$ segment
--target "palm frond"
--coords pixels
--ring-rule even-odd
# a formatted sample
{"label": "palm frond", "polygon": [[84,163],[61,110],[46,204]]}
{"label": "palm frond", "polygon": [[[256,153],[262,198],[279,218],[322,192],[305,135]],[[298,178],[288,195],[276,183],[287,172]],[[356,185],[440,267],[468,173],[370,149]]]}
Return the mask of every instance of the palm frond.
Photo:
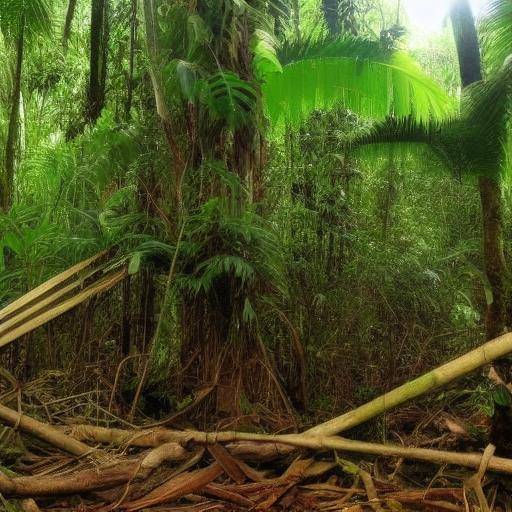
{"label": "palm frond", "polygon": [[339,104],[360,114],[381,118],[392,113],[398,116],[413,116],[416,120],[426,121],[431,118],[442,119],[451,109],[451,99],[432,79],[425,75],[413,59],[403,52],[387,52],[377,43],[346,37],[324,44],[311,41],[303,48],[287,47],[281,58],[285,64],[282,73],[274,73],[268,76],[262,88],[268,115],[275,126],[286,121],[296,125],[316,109],[328,109]]}
{"label": "palm frond", "polygon": [[512,54],[512,0],[491,0],[485,10],[483,16],[480,27],[482,35],[484,55],[487,66],[488,65],[491,72],[499,70],[508,56]]}
{"label": "palm frond", "polygon": [[25,35],[30,37],[36,34],[47,34],[52,31],[53,19],[52,3],[48,0],[0,0],[0,26],[3,32],[10,37],[16,37],[23,22],[24,25]]}

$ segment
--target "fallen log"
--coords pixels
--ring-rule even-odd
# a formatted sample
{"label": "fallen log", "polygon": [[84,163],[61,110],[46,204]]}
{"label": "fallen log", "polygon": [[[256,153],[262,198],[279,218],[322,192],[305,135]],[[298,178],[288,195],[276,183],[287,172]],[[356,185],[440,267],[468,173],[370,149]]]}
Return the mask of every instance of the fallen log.
{"label": "fallen log", "polygon": [[4,475],[0,478],[0,493],[9,497],[32,497],[76,494],[112,488],[129,482],[137,472],[140,462],[136,460],[131,462],[124,461],[122,465],[118,463],[100,469],[96,468],[84,470],[74,473],[62,475],[51,475],[42,477],[38,476],[9,478]]}
{"label": "fallen log", "polygon": [[179,445],[172,443],[166,443],[136,458],[122,458],[88,469],[81,470],[65,474],[38,475],[26,477],[9,477],[0,472],[0,493],[9,496],[24,497],[49,496],[84,493],[109,489],[138,480],[144,480],[161,465],[167,462],[180,462],[188,458],[190,454]]}
{"label": "fallen log", "polygon": [[445,385],[485,365],[503,357],[512,352],[512,333],[508,333],[485,344],[472,351],[441,366],[357,408],[308,430],[306,433],[310,435],[327,436],[334,435],[346,431],[363,423],[375,417],[412,399],[420,397],[428,392]]}

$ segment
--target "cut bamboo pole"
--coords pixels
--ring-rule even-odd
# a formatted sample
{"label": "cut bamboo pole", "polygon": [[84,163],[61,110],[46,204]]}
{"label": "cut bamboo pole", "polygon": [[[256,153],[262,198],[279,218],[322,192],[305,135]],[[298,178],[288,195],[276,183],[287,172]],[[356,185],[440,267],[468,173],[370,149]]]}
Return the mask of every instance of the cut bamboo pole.
{"label": "cut bamboo pole", "polygon": [[0,347],[4,346],[25,334],[32,331],[38,327],[59,316],[82,303],[92,296],[107,291],[126,277],[127,273],[126,269],[122,270],[95,283],[73,297],[57,305],[53,308],[43,313],[0,337]]}
{"label": "cut bamboo pole", "polygon": [[100,271],[100,267],[88,272],[83,278],[80,278],[57,290],[41,300],[36,300],[34,304],[27,308],[24,308],[13,316],[0,324],[0,336],[2,336],[9,330],[23,321],[27,319],[49,306],[55,303],[59,299],[65,296],[69,293],[83,284],[85,280],[91,277],[95,274]]}
{"label": "cut bamboo pole", "polygon": [[478,348],[399,387],[351,411],[308,430],[305,434],[312,435],[328,436],[346,431],[367,421],[395,407],[451,382],[485,365],[503,357],[512,352],[512,333],[508,333],[483,345]]}
{"label": "cut bamboo pole", "polygon": [[101,252],[75,265],[65,271],[42,284],[8,305],[0,311],[0,321],[18,310],[52,289],[61,284],[77,273],[86,268],[106,254],[106,252]]}

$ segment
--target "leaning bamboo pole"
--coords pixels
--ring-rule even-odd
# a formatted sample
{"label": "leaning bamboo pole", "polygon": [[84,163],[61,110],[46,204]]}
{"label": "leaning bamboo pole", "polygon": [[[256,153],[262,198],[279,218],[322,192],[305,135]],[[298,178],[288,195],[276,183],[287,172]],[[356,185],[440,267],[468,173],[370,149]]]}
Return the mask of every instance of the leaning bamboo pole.
{"label": "leaning bamboo pole", "polygon": [[328,436],[344,432],[369,420],[395,407],[451,382],[485,365],[503,357],[512,352],[512,333],[508,333],[485,344],[472,351],[421,376],[357,408],[308,430],[305,434],[319,436]]}
{"label": "leaning bamboo pole", "polygon": [[24,307],[4,321],[0,323],[0,336],[2,336],[14,327],[24,321],[27,321],[36,315],[41,313],[59,300],[65,297],[76,289],[80,289],[84,283],[85,280],[90,278],[95,274],[101,271],[101,267],[97,268],[94,268],[85,275],[69,283],[62,287],[58,288],[50,294],[45,294],[26,307]]}
{"label": "leaning bamboo pole", "polygon": [[95,255],[90,258],[76,264],[65,271],[42,284],[0,310],[0,321],[19,310],[58,286],[65,282],[79,272],[91,266],[91,264],[98,260],[106,254],[106,252],[102,252]]}
{"label": "leaning bamboo pole", "polygon": [[87,300],[94,295],[102,293],[110,289],[126,277],[128,271],[124,269],[114,274],[106,277],[90,286],[76,295],[56,305],[52,308],[44,312],[0,336],[0,347],[4,346],[22,336],[51,320],[59,316]]}

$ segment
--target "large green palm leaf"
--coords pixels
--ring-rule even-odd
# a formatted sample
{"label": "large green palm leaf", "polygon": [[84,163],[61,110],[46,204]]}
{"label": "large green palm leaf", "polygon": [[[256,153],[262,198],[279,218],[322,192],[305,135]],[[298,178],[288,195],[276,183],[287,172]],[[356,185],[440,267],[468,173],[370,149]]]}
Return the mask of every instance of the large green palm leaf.
{"label": "large green palm leaf", "polygon": [[289,47],[279,56],[284,68],[281,73],[272,73],[266,76],[263,91],[268,116],[275,125],[284,121],[298,123],[316,109],[328,109],[339,103],[359,114],[380,117],[393,113],[399,116],[411,116],[423,122],[431,118],[443,119],[451,109],[452,102],[446,93],[431,79],[425,75],[413,59],[404,52],[385,50],[379,43],[356,38],[345,37],[331,42],[324,41],[309,43],[304,47]]}

